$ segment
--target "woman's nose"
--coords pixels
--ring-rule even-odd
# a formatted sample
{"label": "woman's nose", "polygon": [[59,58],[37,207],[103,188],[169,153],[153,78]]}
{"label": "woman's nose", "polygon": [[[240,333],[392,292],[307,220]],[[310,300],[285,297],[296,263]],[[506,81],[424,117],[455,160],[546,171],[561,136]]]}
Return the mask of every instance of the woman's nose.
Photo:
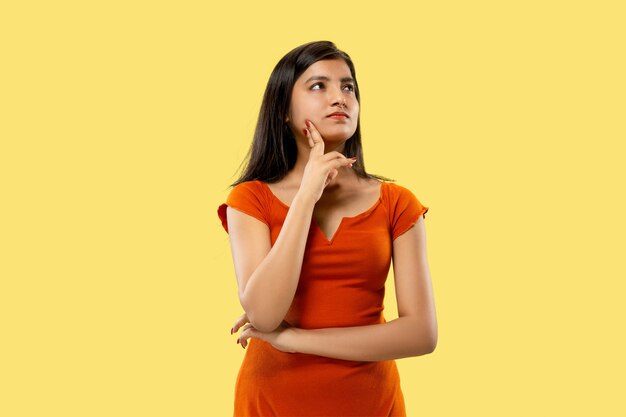
{"label": "woman's nose", "polygon": [[332,92],[330,96],[332,104],[330,105],[334,106],[341,105],[341,106],[345,105],[345,98],[343,95],[343,93],[340,88],[337,88],[332,90]]}

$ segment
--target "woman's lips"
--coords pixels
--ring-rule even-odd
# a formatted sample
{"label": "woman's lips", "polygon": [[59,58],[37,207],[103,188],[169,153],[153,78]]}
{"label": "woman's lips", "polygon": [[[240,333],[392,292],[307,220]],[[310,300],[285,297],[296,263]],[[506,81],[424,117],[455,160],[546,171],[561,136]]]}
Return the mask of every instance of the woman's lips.
{"label": "woman's lips", "polygon": [[348,116],[344,114],[332,114],[327,117],[329,117],[333,119],[343,120],[348,118]]}

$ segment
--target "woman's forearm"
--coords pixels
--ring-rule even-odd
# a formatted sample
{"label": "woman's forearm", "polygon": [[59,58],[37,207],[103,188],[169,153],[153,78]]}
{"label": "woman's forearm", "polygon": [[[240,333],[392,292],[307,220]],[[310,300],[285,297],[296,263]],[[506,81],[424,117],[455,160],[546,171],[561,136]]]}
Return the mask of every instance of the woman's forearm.
{"label": "woman's forearm", "polygon": [[280,325],[292,303],[298,284],[315,202],[297,194],[292,203],[284,222],[280,233],[275,243],[266,257],[251,275],[240,295],[241,304],[254,327],[264,332],[271,332]]}
{"label": "woman's forearm", "polygon": [[421,319],[413,317],[401,317],[387,323],[363,326],[319,329],[293,329],[295,335],[293,343],[296,352],[354,361],[382,361],[422,355],[433,352],[437,342],[437,329],[424,323]]}

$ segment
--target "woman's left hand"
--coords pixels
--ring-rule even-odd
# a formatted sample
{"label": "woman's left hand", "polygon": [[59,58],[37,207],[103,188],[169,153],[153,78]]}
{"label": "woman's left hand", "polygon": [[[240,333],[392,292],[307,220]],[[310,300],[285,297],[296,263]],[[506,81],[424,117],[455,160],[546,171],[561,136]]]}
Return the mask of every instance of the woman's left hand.
{"label": "woman's left hand", "polygon": [[290,326],[287,322],[283,321],[279,327],[273,331],[269,333],[260,332],[250,324],[243,325],[249,321],[246,315],[246,313],[238,318],[230,332],[232,333],[236,332],[242,325],[243,329],[237,339],[237,343],[240,343],[243,348],[247,346],[249,338],[254,338],[268,342],[275,348],[283,352],[290,353],[297,353],[293,346],[296,332],[296,328]]}

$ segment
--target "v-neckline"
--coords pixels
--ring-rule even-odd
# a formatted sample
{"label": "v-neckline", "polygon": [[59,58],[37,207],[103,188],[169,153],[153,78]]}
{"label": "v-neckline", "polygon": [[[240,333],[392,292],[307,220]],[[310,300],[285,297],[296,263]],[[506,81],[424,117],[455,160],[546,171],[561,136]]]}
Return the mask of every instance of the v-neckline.
{"label": "v-neckline", "polygon": [[[312,215],[311,222],[320,234],[327,245],[332,245],[343,226],[345,221],[357,219],[366,215],[373,211],[381,202],[383,197],[383,187],[386,183],[386,181],[382,180],[379,189],[379,196],[375,203],[366,210],[353,216],[345,216],[341,218],[338,226],[329,240],[313,216]],[[290,207],[276,196],[265,181],[256,180],[263,185],[276,202],[288,211]]]}

